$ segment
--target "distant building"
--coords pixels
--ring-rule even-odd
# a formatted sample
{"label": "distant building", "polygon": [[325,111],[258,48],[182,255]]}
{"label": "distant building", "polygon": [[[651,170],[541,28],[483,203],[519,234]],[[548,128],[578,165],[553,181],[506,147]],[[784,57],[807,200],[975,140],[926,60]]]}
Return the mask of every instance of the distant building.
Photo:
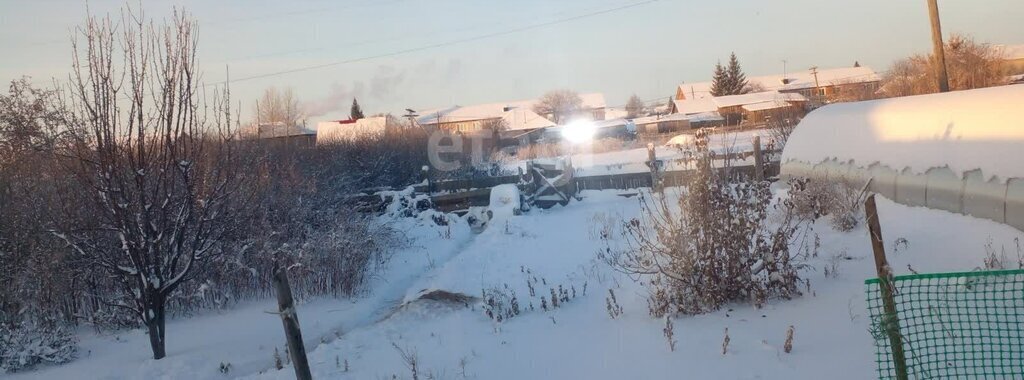
{"label": "distant building", "polygon": [[698,99],[677,99],[672,102],[671,113],[685,115],[716,113],[722,117],[725,125],[758,124],[765,122],[767,117],[780,114],[798,116],[803,116],[807,109],[808,99],[800,93],[790,92],[785,93],[772,91],[716,97],[710,96]]}
{"label": "distant building", "polygon": [[681,113],[677,113],[665,115],[657,115],[633,119],[637,134],[648,135],[683,132],[689,129],[719,126],[723,124],[724,120],[722,116],[716,111],[711,111],[707,112],[686,114]]}
{"label": "distant building", "polygon": [[321,144],[336,141],[352,141],[362,138],[375,136],[383,134],[390,130],[394,130],[403,127],[402,122],[394,116],[389,115],[385,116],[369,117],[356,120],[351,119],[319,122],[316,129],[317,143]]}
{"label": "distant building", "polygon": [[1004,61],[1005,67],[1009,74],[1019,76],[1024,73],[1024,44],[1019,44],[1015,45],[995,45],[994,47],[997,51]]}
{"label": "distant building", "polygon": [[[519,119],[514,119],[512,125],[508,125],[506,129],[513,130],[528,129],[521,126],[521,122],[527,125],[535,122],[537,116],[550,122],[550,115],[538,115],[532,111],[538,101],[535,99],[518,101],[482,104],[467,106],[455,106],[432,110],[420,111],[420,117],[415,121],[422,126],[452,132],[468,133],[491,127],[502,120],[507,118],[507,113],[511,111],[517,112],[528,111],[532,114]],[[582,101],[581,112],[580,116],[595,120],[604,120],[606,103],[603,94],[599,93],[579,94]]]}
{"label": "distant building", "polygon": [[[597,121],[592,121],[590,126],[594,131],[593,139],[610,138],[625,138],[629,137],[636,132],[636,127],[633,122],[624,118],[613,119]],[[545,140],[560,140],[563,138],[562,134],[566,126],[556,126],[544,129],[544,136]]]}
{"label": "distant building", "polygon": [[317,132],[300,126],[288,126],[282,123],[265,123],[253,127],[249,127],[242,132],[242,137],[247,139],[299,147],[311,147],[316,145]]}
{"label": "distant building", "polygon": [[[865,66],[855,67],[798,71],[781,75],[774,75],[747,77],[748,84],[757,92],[772,91],[783,93],[799,93],[809,100],[821,104],[845,100],[853,100],[865,94],[873,94],[877,89],[881,78],[874,70]],[[711,93],[712,81],[689,84],[685,83],[678,86],[675,96],[675,100],[698,100],[712,97]]]}

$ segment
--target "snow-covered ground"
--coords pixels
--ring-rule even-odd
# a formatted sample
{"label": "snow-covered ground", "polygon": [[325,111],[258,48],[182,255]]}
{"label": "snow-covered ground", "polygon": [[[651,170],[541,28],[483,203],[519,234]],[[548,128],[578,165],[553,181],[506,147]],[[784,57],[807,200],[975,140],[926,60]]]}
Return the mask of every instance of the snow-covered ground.
{"label": "snow-covered ground", "polygon": [[[639,148],[612,152],[596,153],[590,153],[588,145],[584,144],[574,148],[575,152],[569,156],[574,167],[576,176],[590,176],[631,173],[642,173],[650,170],[646,163],[649,159],[647,148]],[[729,132],[713,134],[709,135],[709,149],[717,154],[749,152],[753,151],[753,136],[760,136],[762,147],[766,149],[771,138],[770,134],[766,129],[753,130]],[[671,140],[668,144],[657,146],[655,152],[657,159],[665,161],[667,171],[692,169],[686,160],[689,156],[686,152],[686,147],[676,145]],[[513,170],[517,167],[525,169],[526,161],[517,161],[506,165],[506,169]],[[735,166],[748,165],[753,165],[753,160],[733,160],[730,164]],[[684,137],[692,134],[684,134],[672,139],[676,142],[684,141]],[[552,161],[552,159],[537,159],[538,162]],[[721,160],[716,160],[718,166],[725,165]]]}
{"label": "snow-covered ground", "polygon": [[[465,227],[440,227],[413,218],[399,221],[415,240],[413,248],[399,252],[368,294],[353,301],[317,300],[299,307],[314,377],[352,379],[411,378],[411,372],[400,351],[416,356],[420,378],[522,379],[527,378],[716,378],[859,379],[875,377],[873,342],[868,330],[863,280],[874,275],[870,244],[863,226],[847,233],[835,232],[823,221],[813,227],[822,244],[817,257],[809,258],[803,276],[811,281],[811,292],[791,301],[776,300],[761,309],[739,303],[714,313],[674,319],[677,350],[670,352],[662,331],[665,322],[648,316],[644,288],[622,274],[615,273],[595,256],[601,245],[594,232],[603,220],[638,216],[640,208],[636,197],[626,198],[613,191],[583,191],[583,201],[518,215],[500,211],[483,232],[474,235]],[[216,370],[221,361],[233,364],[228,377],[290,379],[293,369],[273,370],[273,346],[282,347],[284,341],[278,316],[262,312],[274,308],[269,300],[213,315],[177,321],[168,326],[168,357],[160,362],[149,359],[143,332],[83,338],[83,357],[67,365],[16,375],[10,378],[225,378]],[[890,262],[898,273],[927,272],[971,270],[982,265],[986,244],[1005,249],[1015,262],[1016,242],[1024,233],[1001,224],[942,211],[902,206],[880,197],[878,205]],[[418,299],[423,292],[437,289],[479,297],[485,288],[516,294],[522,314],[499,323],[487,317],[482,303],[463,304]],[[539,297],[559,288],[576,296],[548,312],[541,309]],[[605,299],[612,288],[625,313],[615,320],[609,317]],[[781,348],[789,325],[795,328],[794,351],[787,355]],[[731,339],[727,354],[720,352],[726,327]],[[540,280],[532,297],[526,279],[534,277]],[[824,267],[836,267],[838,276],[825,278]],[[900,237],[908,244],[894,245]]]}
{"label": "snow-covered ground", "polygon": [[[226,376],[219,372],[220,363],[230,363],[230,375],[254,373],[273,367],[273,353],[276,346],[283,357],[285,345],[281,320],[277,314],[276,299],[245,303],[230,310],[209,313],[191,318],[168,321],[167,327],[167,357],[158,361],[152,359],[147,336],[144,330],[97,334],[88,330],[81,331],[79,358],[65,365],[41,368],[35,371],[4,375],[0,373],[0,378],[21,379],[71,379],[88,378],[111,379],[222,379]],[[388,268],[370,281],[369,291],[354,300],[325,298],[310,300],[297,307],[306,347],[315,347],[322,342],[332,341],[349,330],[371,324],[382,318],[400,303],[410,285],[431,268],[454,256],[472,235],[467,224],[453,225],[451,229],[422,228],[431,221],[409,218],[394,220],[396,228],[407,231],[412,244],[395,255],[388,264]]]}

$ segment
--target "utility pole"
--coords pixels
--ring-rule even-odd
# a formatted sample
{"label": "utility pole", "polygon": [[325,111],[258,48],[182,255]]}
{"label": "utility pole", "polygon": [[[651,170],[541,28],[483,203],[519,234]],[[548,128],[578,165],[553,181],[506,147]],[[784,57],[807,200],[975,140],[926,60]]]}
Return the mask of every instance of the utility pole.
{"label": "utility pole", "polygon": [[944,45],[941,31],[940,20],[938,11],[937,0],[927,0],[928,4],[931,27],[931,32],[933,47],[933,54],[935,55],[936,73],[940,92],[948,92],[949,88],[946,65],[944,55]]}
{"label": "utility pole", "polygon": [[258,141],[261,137],[260,112],[259,101],[257,98],[256,103],[256,127],[255,125],[256,131],[256,137]]}
{"label": "utility pole", "polygon": [[810,69],[814,77],[815,83],[815,89],[814,98],[816,98],[820,101],[822,97],[820,90],[818,78],[817,66],[814,66],[810,68]]}

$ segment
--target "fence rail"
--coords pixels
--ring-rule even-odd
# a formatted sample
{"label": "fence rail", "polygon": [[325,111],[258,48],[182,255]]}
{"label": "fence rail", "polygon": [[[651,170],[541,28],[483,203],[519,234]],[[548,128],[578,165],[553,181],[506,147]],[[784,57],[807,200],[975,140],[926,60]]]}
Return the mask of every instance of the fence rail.
{"label": "fence rail", "polygon": [[[880,378],[1007,378],[1024,378],[1024,269],[1014,270],[983,271],[896,276],[887,280],[877,278],[865,280],[868,306],[871,317],[871,332],[875,340],[878,374]],[[906,375],[898,373],[889,331],[898,331],[906,362]],[[894,300],[895,313],[885,312],[882,286],[889,286]]]}

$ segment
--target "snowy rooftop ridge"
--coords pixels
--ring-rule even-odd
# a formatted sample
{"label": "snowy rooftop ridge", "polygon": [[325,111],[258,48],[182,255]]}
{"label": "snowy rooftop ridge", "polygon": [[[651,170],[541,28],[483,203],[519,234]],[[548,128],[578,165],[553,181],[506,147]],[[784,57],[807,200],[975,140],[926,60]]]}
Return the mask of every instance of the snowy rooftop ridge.
{"label": "snowy rooftop ridge", "polygon": [[[790,72],[784,75],[781,74],[747,77],[748,84],[759,85],[766,90],[782,91],[807,89],[815,87],[815,77],[811,70]],[[847,83],[858,83],[880,81],[880,76],[868,66],[859,67],[852,67],[828,69],[818,69],[817,74],[817,82],[820,86]],[[702,99],[711,97],[711,81],[695,83],[683,83],[678,86],[678,90],[688,99]]]}
{"label": "snowy rooftop ridge", "polygon": [[842,162],[853,160],[857,166],[866,167],[878,162],[898,171],[908,168],[917,173],[924,173],[933,168],[947,167],[959,175],[980,168],[986,177],[1024,178],[1024,107],[1024,86],[1013,85],[980,89],[851,103],[832,104],[811,112],[797,126],[787,142],[781,162],[793,160],[814,164],[830,159],[836,159]]}
{"label": "snowy rooftop ridge", "polygon": [[[522,109],[531,110],[538,103],[538,99],[529,99],[516,101],[488,103],[466,106],[457,106],[423,111],[417,121],[421,124],[434,124],[438,123],[482,120],[502,117],[505,112],[515,109]],[[582,109],[598,109],[607,107],[603,93],[585,93],[579,95],[582,101]]]}
{"label": "snowy rooftop ridge", "polygon": [[679,113],[664,115],[646,116],[648,117],[637,118],[632,121],[636,124],[645,124],[664,121],[676,121],[687,120],[692,122],[707,121],[719,121],[725,119],[716,111],[711,111],[689,114]]}
{"label": "snowy rooftop ridge", "polygon": [[507,130],[531,130],[541,128],[551,127],[556,124],[539,115],[530,109],[522,108],[516,108],[504,112],[501,116],[506,125]]}
{"label": "snowy rooftop ridge", "polygon": [[787,102],[806,102],[807,98],[798,93],[782,93],[775,91],[761,92],[717,97],[709,96],[705,98],[697,99],[674,99],[673,102],[678,113],[687,114],[714,112],[723,107],[742,106],[760,104],[760,110],[789,106]]}
{"label": "snowy rooftop ridge", "polygon": [[318,142],[322,142],[344,140],[349,140],[373,134],[380,134],[384,133],[387,127],[400,125],[400,122],[393,116],[378,116],[374,117],[369,117],[356,120],[343,120],[325,121],[317,123],[316,133]]}

